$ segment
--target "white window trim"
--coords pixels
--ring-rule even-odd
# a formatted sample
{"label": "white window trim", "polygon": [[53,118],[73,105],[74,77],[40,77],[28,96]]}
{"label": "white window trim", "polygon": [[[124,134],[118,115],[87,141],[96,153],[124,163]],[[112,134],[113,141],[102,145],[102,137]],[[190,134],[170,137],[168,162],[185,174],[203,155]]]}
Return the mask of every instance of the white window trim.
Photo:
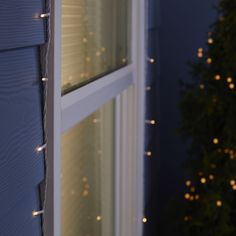
{"label": "white window trim", "polygon": [[[61,133],[80,121],[98,108],[104,103],[116,96],[116,178],[115,182],[116,186],[116,209],[115,236],[142,236],[143,200],[143,164],[144,142],[144,112],[145,72],[145,5],[144,0],[132,0],[132,35],[131,39],[132,51],[132,64],[106,76],[79,89],[62,97],[61,96],[60,71],[61,35],[61,0],[52,0],[51,20],[52,32],[52,39],[50,49],[49,72],[49,86],[48,109],[49,113],[48,118],[48,159],[47,163],[48,173],[48,182],[47,201],[44,218],[45,232],[45,236],[60,236],[60,144]],[[132,92],[128,93],[126,88],[130,88]],[[95,93],[99,98],[94,101]],[[80,113],[76,108],[80,106]]]}

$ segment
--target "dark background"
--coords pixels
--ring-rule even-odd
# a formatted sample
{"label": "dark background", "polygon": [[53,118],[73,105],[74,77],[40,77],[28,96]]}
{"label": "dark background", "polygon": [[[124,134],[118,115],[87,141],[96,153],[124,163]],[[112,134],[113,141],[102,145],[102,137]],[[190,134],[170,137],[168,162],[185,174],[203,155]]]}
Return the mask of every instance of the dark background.
{"label": "dark background", "polygon": [[157,59],[155,64],[147,63],[148,74],[147,85],[152,87],[152,91],[147,91],[146,96],[147,109],[146,114],[147,119],[152,118],[156,119],[158,122],[157,126],[146,125],[146,150],[151,150],[153,154],[151,158],[145,157],[145,206],[144,213],[148,220],[144,227],[144,236],[158,236],[178,235],[177,232],[167,232],[173,222],[166,215],[166,211],[172,198],[183,194],[183,190],[185,179],[185,172],[183,164],[187,157],[185,144],[177,132],[180,124],[180,114],[178,108],[178,104],[180,100],[180,86],[179,81],[191,81],[191,76],[187,62],[196,60],[197,49],[200,47],[206,47],[207,41],[207,35],[210,26],[214,21],[217,12],[214,8],[218,0],[149,0],[148,3],[149,16],[147,20],[148,24],[148,56]]}

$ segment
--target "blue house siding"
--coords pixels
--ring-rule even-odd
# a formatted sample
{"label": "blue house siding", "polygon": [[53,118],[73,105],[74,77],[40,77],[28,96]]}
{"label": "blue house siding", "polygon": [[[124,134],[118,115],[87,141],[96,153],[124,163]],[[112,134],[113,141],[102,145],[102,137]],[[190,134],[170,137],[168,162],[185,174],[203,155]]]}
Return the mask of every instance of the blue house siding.
{"label": "blue house siding", "polygon": [[36,1],[24,0],[22,1],[12,0],[0,2],[0,110],[0,197],[0,235],[7,236],[29,236],[42,235],[41,228],[41,217],[32,217],[32,211],[41,209],[40,202],[39,185],[44,178],[44,154],[36,152],[36,146],[43,144],[42,105],[42,92],[39,45],[45,43],[45,21],[34,17],[43,11],[43,1]]}
{"label": "blue house siding", "polygon": [[5,1],[0,1],[0,50],[13,49],[13,48],[26,47],[34,45],[39,45],[45,43],[45,37],[44,30],[45,22],[39,18],[39,14],[43,12],[44,6],[44,1],[40,0],[35,1],[35,0],[9,0]]}

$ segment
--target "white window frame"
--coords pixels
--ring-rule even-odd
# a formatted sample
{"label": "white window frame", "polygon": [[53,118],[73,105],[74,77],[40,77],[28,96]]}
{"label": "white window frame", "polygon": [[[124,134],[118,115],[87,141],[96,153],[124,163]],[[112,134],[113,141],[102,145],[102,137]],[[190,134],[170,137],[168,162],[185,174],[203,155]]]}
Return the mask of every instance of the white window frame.
{"label": "white window frame", "polygon": [[144,116],[145,70],[145,4],[144,0],[132,0],[132,21],[131,28],[132,34],[131,38],[132,60],[131,64],[61,97],[61,84],[60,80],[61,66],[60,56],[61,52],[61,0],[52,0],[51,8],[51,32],[52,38],[50,46],[49,75],[49,79],[48,84],[49,88],[47,125],[48,124],[47,166],[48,172],[48,182],[45,213],[44,218],[44,232],[46,236],[60,236],[60,221],[61,217],[60,204],[60,144],[61,134],[99,108],[106,102],[114,98],[116,104],[115,159],[116,166],[115,189],[116,193],[115,206],[115,236],[142,236],[143,202],[143,164],[144,142],[144,126],[145,120]]}

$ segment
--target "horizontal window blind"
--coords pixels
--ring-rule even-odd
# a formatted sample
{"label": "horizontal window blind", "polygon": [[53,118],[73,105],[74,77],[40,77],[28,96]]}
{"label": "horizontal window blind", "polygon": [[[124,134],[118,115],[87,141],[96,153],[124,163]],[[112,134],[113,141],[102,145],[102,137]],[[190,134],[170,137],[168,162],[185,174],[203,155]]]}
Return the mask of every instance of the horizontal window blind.
{"label": "horizontal window blind", "polygon": [[83,236],[87,235],[94,236],[109,236],[114,235],[114,103],[110,102],[91,115],[83,121],[62,135],[61,154],[62,152],[61,167],[61,224],[62,236]]}
{"label": "horizontal window blind", "polygon": [[129,60],[128,43],[128,32],[129,26],[128,17],[129,1],[127,0],[76,0],[62,0],[62,43],[61,47],[62,51],[62,79],[61,84],[63,93],[70,91],[106,73],[110,72],[127,64]]}

